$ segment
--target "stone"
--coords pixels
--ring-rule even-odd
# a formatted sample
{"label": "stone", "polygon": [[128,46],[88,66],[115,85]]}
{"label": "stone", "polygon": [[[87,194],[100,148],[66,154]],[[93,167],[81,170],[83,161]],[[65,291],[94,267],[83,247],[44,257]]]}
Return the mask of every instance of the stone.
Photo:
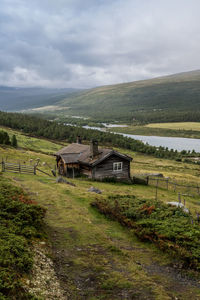
{"label": "stone", "polygon": [[63,183],[68,184],[74,186],[75,186],[75,184],[70,182],[63,178],[63,177],[60,176],[56,178],[56,182],[59,183]]}
{"label": "stone", "polygon": [[89,192],[93,192],[98,194],[102,194],[102,191],[92,186],[92,188],[91,186],[88,190]]}
{"label": "stone", "polygon": [[181,203],[174,201],[172,202],[167,202],[168,205],[174,206],[182,208],[184,212],[189,213],[189,210]]}

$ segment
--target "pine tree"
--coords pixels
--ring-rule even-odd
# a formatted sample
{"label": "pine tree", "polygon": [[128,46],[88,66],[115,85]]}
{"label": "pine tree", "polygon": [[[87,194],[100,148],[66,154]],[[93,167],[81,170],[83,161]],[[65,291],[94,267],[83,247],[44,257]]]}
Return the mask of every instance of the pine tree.
{"label": "pine tree", "polygon": [[15,135],[12,135],[11,144],[13,147],[17,147],[17,139]]}

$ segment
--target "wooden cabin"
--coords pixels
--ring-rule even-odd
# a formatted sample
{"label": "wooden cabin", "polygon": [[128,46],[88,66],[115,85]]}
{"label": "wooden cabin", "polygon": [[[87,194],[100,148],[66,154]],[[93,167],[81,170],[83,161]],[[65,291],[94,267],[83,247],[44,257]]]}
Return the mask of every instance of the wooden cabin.
{"label": "wooden cabin", "polygon": [[85,145],[81,143],[80,137],[77,138],[77,143],[73,143],[63,148],[55,154],[57,162],[57,166],[59,174],[64,176],[73,178],[82,175],[86,175],[88,178],[100,180],[107,178],[115,178],[120,181],[121,180],[130,180],[130,163],[132,160],[132,158],[124,154],[118,152],[114,150],[105,148],[99,148],[97,140],[92,140],[90,145]]}

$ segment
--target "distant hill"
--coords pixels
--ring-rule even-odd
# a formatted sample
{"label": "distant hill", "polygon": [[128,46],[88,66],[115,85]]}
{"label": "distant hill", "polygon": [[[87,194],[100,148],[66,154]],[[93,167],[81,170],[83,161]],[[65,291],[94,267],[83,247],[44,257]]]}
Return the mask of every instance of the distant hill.
{"label": "distant hill", "polygon": [[[0,87],[0,110],[16,111],[40,107],[46,108],[41,110],[28,111],[35,113],[54,118],[65,120],[66,116],[76,116],[89,117],[94,120],[99,121],[123,121],[121,122],[133,121],[143,123],[159,122],[200,121],[200,70],[188,72],[147,80],[137,81],[128,83],[105,86],[85,90],[67,89],[17,88]],[[56,105],[56,107],[51,106]]]}
{"label": "distant hill", "polygon": [[36,88],[38,87],[32,88],[20,88],[12,87],[0,86],[0,110],[13,111],[18,111],[24,109],[34,108],[40,106],[51,105],[66,98],[69,95],[75,92],[81,90],[71,89],[60,89]]}
{"label": "distant hill", "polygon": [[104,86],[83,91],[71,95],[67,98],[60,101],[59,106],[68,107],[67,112],[68,114],[94,117],[98,119],[116,120],[130,120],[134,119],[145,122],[158,121],[158,122],[171,121],[200,121],[200,113],[197,111],[200,110],[200,70],[197,70],[153,79],[114,85]]}

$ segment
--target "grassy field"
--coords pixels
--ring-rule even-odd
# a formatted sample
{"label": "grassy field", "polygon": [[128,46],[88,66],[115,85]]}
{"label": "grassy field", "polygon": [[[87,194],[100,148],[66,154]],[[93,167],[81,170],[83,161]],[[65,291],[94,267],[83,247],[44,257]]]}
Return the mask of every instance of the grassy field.
{"label": "grassy field", "polygon": [[[155,199],[155,188],[150,186],[136,185],[130,185],[119,183],[111,183],[93,182],[88,180],[78,179],[71,180],[76,186],[56,183],[55,178],[39,174],[35,176],[5,172],[2,177],[11,179],[14,184],[21,187],[38,203],[47,209],[45,220],[47,233],[56,272],[66,296],[71,300],[86,299],[96,300],[101,299],[142,299],[188,299],[188,294],[191,299],[200,299],[200,284],[194,278],[194,274],[190,273],[190,279],[186,274],[182,276],[176,260],[161,252],[149,243],[142,243],[135,237],[133,232],[106,218],[91,207],[90,203],[96,199],[118,194],[125,195],[133,195],[145,199]],[[200,183],[198,166],[164,159],[158,159],[119,149],[121,151],[132,156],[131,171],[132,175],[147,173],[158,172],[177,180],[191,184]],[[9,161],[21,160],[28,164],[30,160],[40,158],[41,169],[48,170],[47,166],[43,167],[42,162],[46,162],[51,166],[55,166],[55,158],[51,155],[26,149],[14,149],[10,147],[0,147],[0,156]],[[158,189],[158,199],[162,201],[177,201],[178,197],[177,193],[163,189]],[[200,198],[188,196],[186,200],[187,206],[195,216],[196,211],[199,211]],[[102,189],[102,196],[87,191],[91,186]],[[38,147],[37,151],[45,152],[44,147],[52,145],[45,141],[46,145],[41,144],[39,139],[37,143]]]}
{"label": "grassy field", "polygon": [[200,123],[198,122],[175,122],[173,123],[154,123],[146,125],[145,127],[152,128],[170,129],[175,130],[187,130],[200,131]]}
{"label": "grassy field", "polygon": [[17,140],[18,144],[18,147],[21,148],[34,151],[37,152],[41,152],[49,154],[53,154],[59,150],[63,145],[66,145],[66,143],[61,143],[48,140],[40,138],[41,139],[36,138],[26,135],[23,134],[18,131],[4,127],[0,126],[0,130],[3,130],[7,132],[11,138],[13,136],[11,135],[16,135]]}
{"label": "grassy field", "polygon": [[200,138],[200,123],[190,122],[186,122],[184,123],[156,123],[145,125],[138,126],[136,125],[130,125],[126,127],[117,127],[109,129],[109,131],[130,134],[140,135],[153,136],[159,136],[174,137],[195,138]]}

